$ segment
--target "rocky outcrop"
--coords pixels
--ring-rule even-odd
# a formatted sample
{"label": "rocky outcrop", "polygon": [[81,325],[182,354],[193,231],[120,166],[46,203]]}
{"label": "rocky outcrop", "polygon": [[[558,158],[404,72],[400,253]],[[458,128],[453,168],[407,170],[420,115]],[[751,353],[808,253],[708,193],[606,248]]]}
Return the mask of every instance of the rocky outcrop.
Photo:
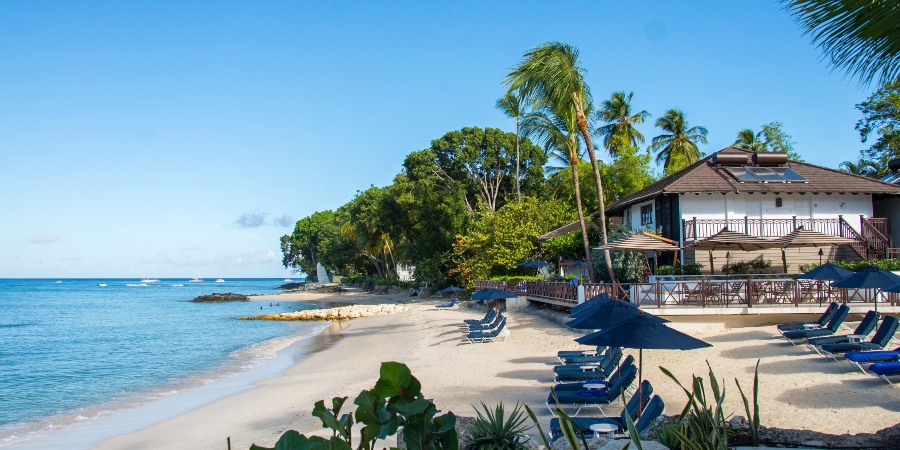
{"label": "rocky outcrop", "polygon": [[406,305],[396,304],[383,304],[379,305],[356,305],[325,309],[310,310],[306,310],[275,314],[268,314],[238,318],[238,320],[265,320],[288,321],[309,321],[349,319],[392,314],[403,311],[407,309]]}
{"label": "rocky outcrop", "polygon": [[280,289],[287,290],[295,290],[303,288],[307,283],[303,282],[289,282],[291,283],[287,283],[280,285]]}
{"label": "rocky outcrop", "polygon": [[233,302],[238,301],[245,302],[249,300],[249,297],[245,295],[228,292],[229,293],[214,293],[212,294],[199,296],[189,301],[191,302],[212,303]]}

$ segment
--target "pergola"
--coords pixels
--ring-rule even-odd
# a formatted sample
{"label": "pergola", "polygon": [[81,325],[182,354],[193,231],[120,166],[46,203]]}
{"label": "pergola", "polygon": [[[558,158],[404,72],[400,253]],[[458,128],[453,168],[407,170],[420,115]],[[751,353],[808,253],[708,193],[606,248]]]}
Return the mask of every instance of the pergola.
{"label": "pergola", "polygon": [[779,243],[769,240],[752,236],[744,233],[734,232],[725,228],[714,235],[704,239],[696,241],[684,247],[687,250],[708,250],[710,263],[710,273],[715,275],[712,250],[735,250],[750,251],[761,250],[780,247]]}
{"label": "pergola", "polygon": [[800,227],[789,234],[775,240],[781,248],[783,267],[785,272],[787,272],[787,264],[784,248],[817,247],[828,247],[840,245],[851,244],[856,241],[853,239],[827,234],[805,229]]}
{"label": "pergola", "polygon": [[620,240],[615,241],[599,247],[595,247],[594,250],[643,251],[674,251],[676,261],[678,257],[678,253],[681,249],[674,241],[651,233],[641,232]]}

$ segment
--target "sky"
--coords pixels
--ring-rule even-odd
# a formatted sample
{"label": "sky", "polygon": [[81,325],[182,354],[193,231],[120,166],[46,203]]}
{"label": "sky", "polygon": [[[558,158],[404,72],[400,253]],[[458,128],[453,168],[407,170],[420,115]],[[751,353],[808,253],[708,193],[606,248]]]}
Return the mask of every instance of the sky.
{"label": "sky", "polygon": [[[295,221],[318,210],[333,209],[349,201],[360,189],[390,184],[408,153],[428,147],[431,140],[466,126],[496,127],[514,131],[514,122],[493,107],[505,90],[502,79],[526,51],[546,41],[561,41],[578,47],[594,97],[600,100],[619,90],[634,92],[633,105],[658,117],[671,108],[683,109],[690,124],[709,128],[709,144],[700,148],[708,154],[730,145],[739,130],[779,120],[807,161],[833,168],[865,148],[853,126],[861,116],[854,107],[873,91],[829,67],[778,2],[664,1],[623,2],[595,1],[390,2],[196,2],[40,1],[0,2],[0,277],[290,277],[282,265],[278,237],[291,232]],[[649,138],[657,134],[652,118],[639,129]]]}

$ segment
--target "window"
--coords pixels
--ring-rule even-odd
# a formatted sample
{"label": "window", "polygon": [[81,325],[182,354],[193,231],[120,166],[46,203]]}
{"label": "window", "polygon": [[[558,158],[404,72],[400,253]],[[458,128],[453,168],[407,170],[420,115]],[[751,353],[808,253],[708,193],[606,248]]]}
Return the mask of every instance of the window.
{"label": "window", "polygon": [[641,226],[649,225],[653,223],[653,208],[651,203],[647,205],[643,205],[640,210],[641,214]]}

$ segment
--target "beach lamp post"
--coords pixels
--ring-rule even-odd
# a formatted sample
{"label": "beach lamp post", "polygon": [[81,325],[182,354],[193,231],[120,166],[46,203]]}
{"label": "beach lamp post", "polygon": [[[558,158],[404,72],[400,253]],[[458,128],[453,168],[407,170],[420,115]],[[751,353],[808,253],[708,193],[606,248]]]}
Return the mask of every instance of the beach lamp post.
{"label": "beach lamp post", "polygon": [[824,254],[824,251],[821,247],[818,252],[818,253],[820,264],[819,264],[821,267],[822,263],[822,258]]}

